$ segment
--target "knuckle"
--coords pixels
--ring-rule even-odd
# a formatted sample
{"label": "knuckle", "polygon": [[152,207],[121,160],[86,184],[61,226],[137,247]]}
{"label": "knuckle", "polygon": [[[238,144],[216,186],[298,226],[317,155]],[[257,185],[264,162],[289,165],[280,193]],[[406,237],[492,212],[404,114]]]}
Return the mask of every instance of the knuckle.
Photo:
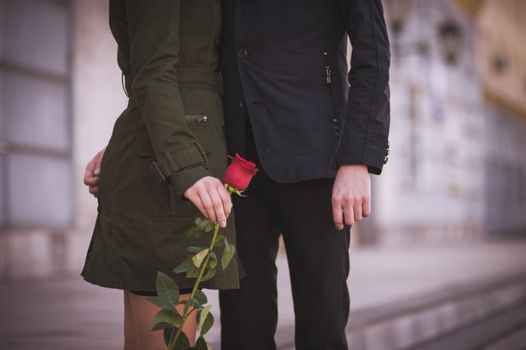
{"label": "knuckle", "polygon": [[213,210],[214,208],[212,204],[207,202],[208,203],[204,203],[203,207],[208,211]]}

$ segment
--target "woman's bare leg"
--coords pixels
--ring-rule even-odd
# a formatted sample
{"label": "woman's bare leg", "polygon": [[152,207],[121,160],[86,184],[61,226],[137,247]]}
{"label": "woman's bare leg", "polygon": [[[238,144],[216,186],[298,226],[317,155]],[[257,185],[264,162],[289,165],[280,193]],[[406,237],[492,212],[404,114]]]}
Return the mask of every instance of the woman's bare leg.
{"label": "woman's bare leg", "polygon": [[[163,333],[162,331],[152,331],[154,317],[160,309],[160,308],[150,303],[146,297],[128,292],[130,302],[131,306],[137,339],[137,350],[162,350],[166,349]],[[192,312],[191,316],[187,320],[183,329],[189,340],[192,347],[195,344],[196,330],[196,322],[195,313]],[[186,294],[181,296],[181,300],[187,300],[190,295]],[[184,310],[184,306],[180,306],[176,307],[181,314]]]}
{"label": "woman's bare leg", "polygon": [[124,298],[124,350],[137,350],[137,340],[133,315],[130,300],[129,291],[123,290]]}

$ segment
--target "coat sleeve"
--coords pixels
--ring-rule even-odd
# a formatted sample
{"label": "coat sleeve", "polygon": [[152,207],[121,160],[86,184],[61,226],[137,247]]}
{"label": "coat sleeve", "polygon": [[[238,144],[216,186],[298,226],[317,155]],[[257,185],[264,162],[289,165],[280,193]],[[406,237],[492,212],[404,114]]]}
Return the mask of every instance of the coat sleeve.
{"label": "coat sleeve", "polygon": [[341,142],[336,157],[336,165],[363,164],[368,166],[369,172],[376,174],[380,174],[387,159],[389,145],[388,140],[390,119],[389,90],[389,75],[390,55],[389,44],[381,0],[336,0],[343,18],[352,46],[351,69],[348,77],[350,86],[347,107],[344,119],[344,125]]}
{"label": "coat sleeve", "polygon": [[126,9],[129,32],[131,68],[132,72],[131,97],[137,105],[149,135],[159,167],[170,180],[175,192],[180,196],[200,178],[211,175],[208,169],[208,161],[203,150],[185,122],[183,105],[177,81],[177,70],[180,54],[179,32],[181,0],[126,0]]}

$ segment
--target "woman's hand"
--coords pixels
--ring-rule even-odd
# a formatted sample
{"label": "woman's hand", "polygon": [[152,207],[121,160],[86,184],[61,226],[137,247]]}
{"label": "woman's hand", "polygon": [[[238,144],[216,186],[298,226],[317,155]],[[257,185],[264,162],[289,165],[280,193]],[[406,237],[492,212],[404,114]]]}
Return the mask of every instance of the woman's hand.
{"label": "woman's hand", "polygon": [[84,184],[89,187],[89,192],[97,198],[100,170],[101,162],[106,148],[104,148],[96,154],[91,161],[87,164],[84,176]]}
{"label": "woman's hand", "polygon": [[208,176],[199,180],[183,194],[184,196],[192,202],[201,212],[207,219],[215,223],[219,223],[222,228],[225,228],[227,224],[227,219],[231,212],[232,208],[232,203],[231,198],[228,192],[225,188],[222,182],[218,179],[213,177]]}

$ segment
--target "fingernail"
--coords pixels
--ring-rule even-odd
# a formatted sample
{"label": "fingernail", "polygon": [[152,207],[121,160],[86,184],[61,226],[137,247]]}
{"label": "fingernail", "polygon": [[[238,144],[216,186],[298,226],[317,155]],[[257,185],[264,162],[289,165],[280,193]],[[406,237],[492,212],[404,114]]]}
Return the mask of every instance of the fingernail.
{"label": "fingernail", "polygon": [[220,225],[222,228],[226,228],[226,224],[227,226],[226,221],[221,221]]}

